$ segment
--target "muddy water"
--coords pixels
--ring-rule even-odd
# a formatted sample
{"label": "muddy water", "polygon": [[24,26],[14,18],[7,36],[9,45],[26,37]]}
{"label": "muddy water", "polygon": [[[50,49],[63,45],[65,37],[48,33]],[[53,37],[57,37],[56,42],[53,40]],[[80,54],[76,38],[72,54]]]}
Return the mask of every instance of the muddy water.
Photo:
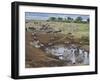
{"label": "muddy water", "polygon": [[89,56],[88,52],[83,49],[80,48],[73,44],[72,44],[68,46],[66,46],[62,44],[58,45],[54,45],[46,48],[45,50],[47,54],[51,54],[56,56],[60,59],[58,60],[62,60],[70,64],[78,64],[85,65],[83,64],[88,65],[89,63]]}

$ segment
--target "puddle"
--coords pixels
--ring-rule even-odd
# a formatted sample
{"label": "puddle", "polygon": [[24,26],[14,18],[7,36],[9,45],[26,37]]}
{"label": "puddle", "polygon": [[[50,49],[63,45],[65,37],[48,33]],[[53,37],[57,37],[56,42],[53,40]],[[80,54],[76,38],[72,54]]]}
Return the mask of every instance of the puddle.
{"label": "puddle", "polygon": [[50,46],[45,48],[45,50],[47,54],[51,54],[58,57],[60,61],[61,60],[62,60],[70,64],[79,64],[84,65],[84,64],[88,65],[89,63],[89,53],[84,49],[79,48],[79,47],[73,44],[72,44],[68,46],[66,46],[62,44],[58,45],[56,45]]}

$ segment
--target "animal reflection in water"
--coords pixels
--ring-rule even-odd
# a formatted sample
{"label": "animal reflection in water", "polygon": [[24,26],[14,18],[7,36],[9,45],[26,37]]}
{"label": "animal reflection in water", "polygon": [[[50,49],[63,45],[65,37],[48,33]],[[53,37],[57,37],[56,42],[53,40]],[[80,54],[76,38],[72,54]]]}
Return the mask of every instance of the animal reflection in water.
{"label": "animal reflection in water", "polygon": [[62,45],[57,45],[49,47],[48,47],[45,49],[47,54],[51,54],[57,56],[60,60],[64,60],[66,63],[71,64],[83,64],[88,65],[89,63],[89,56],[88,52],[83,49],[76,47],[74,46],[76,45],[71,45],[67,47]]}

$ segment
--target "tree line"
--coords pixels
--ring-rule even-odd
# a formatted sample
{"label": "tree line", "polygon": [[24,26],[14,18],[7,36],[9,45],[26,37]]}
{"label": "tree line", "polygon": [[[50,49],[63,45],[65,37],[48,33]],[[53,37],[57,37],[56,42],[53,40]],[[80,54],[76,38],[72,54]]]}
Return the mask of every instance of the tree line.
{"label": "tree line", "polygon": [[89,18],[85,21],[83,21],[83,18],[79,16],[80,17],[78,17],[75,19],[74,19],[70,17],[65,18],[59,17],[58,18],[54,17],[49,17],[47,21],[51,21],[60,22],[65,22],[72,23],[70,22],[79,23],[89,23]]}

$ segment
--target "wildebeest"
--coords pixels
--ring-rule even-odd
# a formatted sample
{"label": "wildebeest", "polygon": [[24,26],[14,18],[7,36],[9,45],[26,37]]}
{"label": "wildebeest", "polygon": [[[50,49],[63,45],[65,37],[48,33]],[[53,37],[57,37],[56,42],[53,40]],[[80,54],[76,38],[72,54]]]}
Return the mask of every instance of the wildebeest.
{"label": "wildebeest", "polygon": [[57,33],[62,31],[60,30],[56,31],[52,32],[54,33]]}
{"label": "wildebeest", "polygon": [[53,31],[46,31],[46,33],[51,33]]}
{"label": "wildebeest", "polygon": [[27,28],[33,31],[37,29],[33,27],[32,27],[29,27]]}

